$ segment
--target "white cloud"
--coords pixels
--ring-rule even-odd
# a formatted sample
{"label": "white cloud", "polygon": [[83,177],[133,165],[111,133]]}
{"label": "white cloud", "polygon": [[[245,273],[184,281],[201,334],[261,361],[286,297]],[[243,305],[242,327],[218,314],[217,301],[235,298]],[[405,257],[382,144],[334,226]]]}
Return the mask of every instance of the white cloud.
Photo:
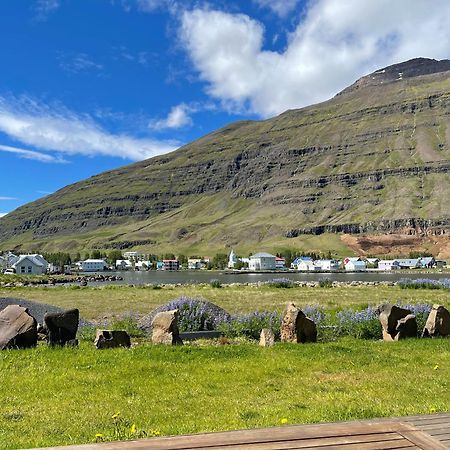
{"label": "white cloud", "polygon": [[69,162],[60,157],[40,152],[10,146],[0,145],[0,151],[17,154],[20,158],[35,160],[40,162],[49,163],[66,163]]}
{"label": "white cloud", "polygon": [[268,8],[272,10],[276,14],[281,17],[286,17],[289,13],[293,11],[299,2],[299,0],[253,0],[259,7],[264,8]]}
{"label": "white cloud", "polygon": [[85,53],[78,53],[73,55],[68,55],[60,54],[59,57],[60,62],[59,65],[61,68],[67,72],[74,73],[88,72],[97,71],[101,71],[105,67],[101,64],[96,62],[89,56]]}
{"label": "white cloud", "polygon": [[187,104],[182,103],[173,107],[172,107],[168,115],[165,119],[158,120],[150,122],[149,127],[156,130],[173,129],[181,128],[192,124],[192,120],[189,114],[192,110]]}
{"label": "white cloud", "polygon": [[4,212],[0,212],[0,218],[1,218],[7,215],[9,213]]}
{"label": "white cloud", "polygon": [[[123,134],[113,134],[104,129],[88,115],[80,116],[62,107],[50,107],[27,98],[20,101],[0,97],[0,131],[23,144],[31,146],[39,150],[70,154],[77,154],[89,156],[96,156],[101,155],[119,157],[124,159],[141,160],[175,150],[180,145],[173,141],[166,141],[147,138],[138,138]],[[26,153],[21,153],[24,157]]]}
{"label": "white cloud", "polygon": [[60,6],[59,0],[36,0],[34,8],[36,14],[35,19],[39,21],[45,21],[51,13],[55,12]]}
{"label": "white cloud", "polygon": [[[175,12],[178,8],[178,2],[175,0],[136,0],[137,9],[143,12],[151,13],[161,9],[166,9],[171,12]],[[188,0],[184,0],[185,3]]]}
{"label": "white cloud", "polygon": [[281,52],[263,50],[265,29],[262,24],[245,15],[199,8],[184,12],[181,17],[180,39],[201,79],[207,83],[206,91],[209,95],[222,101],[227,108],[235,110],[245,108],[262,116],[270,116],[291,108],[296,108],[327,99],[363,75],[384,66],[416,57],[448,58],[450,54],[450,28],[447,23],[450,16],[450,2],[446,0],[435,0],[431,8],[428,0],[379,0],[371,2],[363,2],[359,0],[319,0],[309,3],[304,18],[293,33],[289,35],[287,48]]}
{"label": "white cloud", "polygon": [[18,199],[14,197],[4,196],[0,196],[0,201],[5,201],[16,200]]}

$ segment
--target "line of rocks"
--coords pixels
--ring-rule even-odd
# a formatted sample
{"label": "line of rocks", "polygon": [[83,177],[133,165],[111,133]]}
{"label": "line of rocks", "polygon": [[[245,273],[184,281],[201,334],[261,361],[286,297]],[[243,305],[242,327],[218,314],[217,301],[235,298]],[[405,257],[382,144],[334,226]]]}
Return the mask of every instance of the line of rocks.
{"label": "line of rocks", "polygon": [[18,281],[4,281],[0,282],[0,287],[5,288],[36,286],[53,286],[63,284],[69,284],[80,283],[80,285],[85,286],[91,282],[105,282],[122,281],[123,277],[116,275],[94,274],[96,275],[68,276],[64,277],[60,276],[54,277],[48,277]]}

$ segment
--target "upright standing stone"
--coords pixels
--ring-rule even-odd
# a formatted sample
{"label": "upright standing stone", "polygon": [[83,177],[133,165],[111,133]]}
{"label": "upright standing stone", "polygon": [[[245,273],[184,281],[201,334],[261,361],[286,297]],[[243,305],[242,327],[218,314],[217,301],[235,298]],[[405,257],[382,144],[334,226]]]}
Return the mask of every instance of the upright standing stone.
{"label": "upright standing stone", "polygon": [[95,339],[94,344],[97,349],[103,349],[110,348],[125,347],[130,348],[131,344],[130,336],[128,334],[125,330],[97,330]]}
{"label": "upright standing stone", "polygon": [[154,318],[152,322],[152,342],[156,344],[177,345],[182,345],[183,343],[179,335],[178,324],[177,325],[178,314],[178,310],[171,310],[158,313]]}
{"label": "upright standing stone", "polygon": [[0,313],[0,349],[25,348],[36,346],[37,342],[37,322],[34,317],[29,314],[28,309],[17,305],[7,305]]}
{"label": "upright standing stone", "polygon": [[385,304],[381,304],[377,309],[379,315],[379,319],[382,326],[383,340],[388,341],[393,341],[409,337],[417,337],[417,325],[415,316],[408,310],[395,305]]}
{"label": "upright standing stone", "polygon": [[275,338],[274,334],[272,330],[268,328],[265,328],[261,330],[260,339],[259,345],[263,347],[270,347],[274,346]]}
{"label": "upright standing stone", "polygon": [[281,326],[281,342],[292,342],[297,343],[316,342],[317,340],[317,329],[315,323],[310,319],[300,310],[296,307],[294,303],[289,303],[284,314]]}
{"label": "upright standing stone", "polygon": [[76,334],[78,329],[79,319],[79,309],[73,309],[58,313],[49,313],[45,314],[44,319],[45,326],[48,331],[48,344],[51,346],[63,346],[67,344],[72,345],[77,345]]}
{"label": "upright standing stone", "polygon": [[450,312],[442,305],[434,304],[429,315],[422,334],[422,337],[439,337],[437,336],[445,337],[450,335]]}
{"label": "upright standing stone", "polygon": [[394,340],[399,340],[412,337],[417,337],[418,333],[418,329],[415,314],[409,314],[398,321],[396,329],[397,333]]}

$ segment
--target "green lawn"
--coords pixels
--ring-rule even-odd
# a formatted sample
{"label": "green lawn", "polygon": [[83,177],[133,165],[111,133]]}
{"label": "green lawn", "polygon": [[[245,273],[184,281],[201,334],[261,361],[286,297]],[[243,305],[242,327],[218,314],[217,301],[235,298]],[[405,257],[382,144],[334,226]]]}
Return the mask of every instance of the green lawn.
{"label": "green lawn", "polygon": [[377,305],[384,302],[423,303],[440,303],[450,307],[450,290],[402,289],[396,286],[351,286],[331,288],[323,288],[299,287],[287,289],[274,288],[266,286],[230,286],[219,288],[192,285],[167,287],[158,290],[125,286],[104,286],[97,288],[88,287],[75,289],[62,287],[46,288],[0,288],[0,297],[9,297],[24,298],[51,304],[66,308],[79,307],[82,318],[94,320],[116,316],[129,312],[147,314],[157,307],[183,295],[191,297],[201,297],[217,304],[231,313],[250,312],[257,310],[282,311],[288,301],[293,301],[299,306],[319,304],[328,309],[339,309],[347,307],[362,308],[368,305]]}
{"label": "green lawn", "polygon": [[450,406],[450,340],[413,340],[391,343],[346,338],[332,343],[301,345],[278,344],[273,348],[260,348],[255,344],[166,347],[141,344],[130,350],[120,349],[97,351],[88,342],[82,342],[79,349],[50,349],[43,345],[36,349],[0,352],[1,394],[0,431],[0,448],[5,449],[93,442],[97,433],[105,439],[114,439],[113,414],[120,412],[119,418],[125,419],[123,429],[128,435],[134,423],[137,430],[156,431],[164,435],[272,426],[286,422],[290,424],[355,419],[448,411]]}

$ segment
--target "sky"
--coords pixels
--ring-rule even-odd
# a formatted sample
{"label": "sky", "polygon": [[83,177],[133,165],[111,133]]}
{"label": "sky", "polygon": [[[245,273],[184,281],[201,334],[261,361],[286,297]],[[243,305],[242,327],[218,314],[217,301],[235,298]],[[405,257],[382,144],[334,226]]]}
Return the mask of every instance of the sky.
{"label": "sky", "polygon": [[54,192],[67,185],[105,171],[171,151],[233,121],[262,119],[328,99],[360,77],[385,66],[417,57],[450,58],[450,1],[445,0],[138,0],[22,0],[0,1],[0,217],[24,204]]}

